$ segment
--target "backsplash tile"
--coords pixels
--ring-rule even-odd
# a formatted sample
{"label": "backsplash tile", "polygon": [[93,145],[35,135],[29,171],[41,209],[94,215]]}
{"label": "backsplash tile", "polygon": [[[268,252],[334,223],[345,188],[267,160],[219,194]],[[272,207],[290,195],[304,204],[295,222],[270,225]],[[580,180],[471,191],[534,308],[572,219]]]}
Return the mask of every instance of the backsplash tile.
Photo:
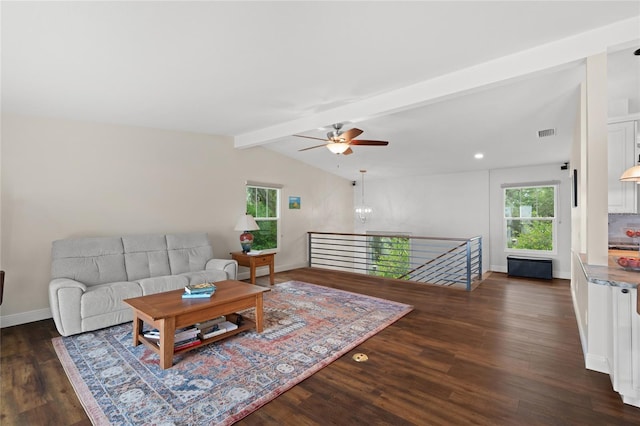
{"label": "backsplash tile", "polygon": [[609,214],[608,217],[609,224],[608,229],[608,236],[609,242],[620,243],[636,243],[640,242],[640,237],[629,238],[625,233],[627,229],[632,229],[640,231],[640,215],[636,214]]}

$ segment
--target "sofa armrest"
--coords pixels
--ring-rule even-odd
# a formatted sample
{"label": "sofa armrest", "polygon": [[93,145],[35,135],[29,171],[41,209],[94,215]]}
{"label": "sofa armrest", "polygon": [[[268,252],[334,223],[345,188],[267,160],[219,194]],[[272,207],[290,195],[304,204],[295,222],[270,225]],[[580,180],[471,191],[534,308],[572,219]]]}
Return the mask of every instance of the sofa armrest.
{"label": "sofa armrest", "polygon": [[225,259],[210,259],[206,264],[205,269],[214,269],[223,270],[227,275],[227,279],[232,280],[237,280],[237,273],[238,265],[235,260]]}
{"label": "sofa armrest", "polygon": [[87,289],[86,285],[77,281],[65,278],[59,278],[51,281],[49,285],[49,298],[50,306],[55,325],[59,333],[64,336],[80,333],[82,331],[81,326],[81,315],[80,311],[81,303],[80,299]]}

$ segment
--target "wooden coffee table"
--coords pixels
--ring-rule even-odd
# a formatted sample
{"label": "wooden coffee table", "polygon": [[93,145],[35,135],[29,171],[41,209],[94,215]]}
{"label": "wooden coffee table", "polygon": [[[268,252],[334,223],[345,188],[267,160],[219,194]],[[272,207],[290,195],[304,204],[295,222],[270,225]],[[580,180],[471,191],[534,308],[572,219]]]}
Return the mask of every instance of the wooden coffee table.
{"label": "wooden coffee table", "polygon": [[[176,329],[188,326],[224,315],[229,316],[228,320],[235,320],[237,311],[255,307],[255,322],[243,317],[244,323],[236,329],[228,332],[202,341],[202,345],[211,343],[252,328],[259,332],[263,332],[263,293],[271,289],[233,280],[228,280],[215,283],[217,290],[210,299],[182,299],[183,289],[122,300],[133,308],[133,346],[144,344],[160,355],[160,365],[162,369],[170,368],[173,364],[173,355],[193,349],[193,347],[174,351],[174,337]],[[158,329],[160,333],[159,348],[156,341],[146,338],[143,334],[143,321]]]}

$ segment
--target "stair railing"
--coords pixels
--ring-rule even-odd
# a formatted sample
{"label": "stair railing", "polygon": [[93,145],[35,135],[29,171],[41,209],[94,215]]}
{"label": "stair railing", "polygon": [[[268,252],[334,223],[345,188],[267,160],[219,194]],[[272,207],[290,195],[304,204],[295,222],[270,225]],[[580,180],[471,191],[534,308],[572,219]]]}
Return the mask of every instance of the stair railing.
{"label": "stair railing", "polygon": [[317,232],[308,232],[308,266],[352,272],[394,279],[448,286],[464,286],[467,291],[471,290],[474,282],[482,280],[482,236],[467,239],[413,236],[409,234],[394,234],[374,233],[360,234]]}

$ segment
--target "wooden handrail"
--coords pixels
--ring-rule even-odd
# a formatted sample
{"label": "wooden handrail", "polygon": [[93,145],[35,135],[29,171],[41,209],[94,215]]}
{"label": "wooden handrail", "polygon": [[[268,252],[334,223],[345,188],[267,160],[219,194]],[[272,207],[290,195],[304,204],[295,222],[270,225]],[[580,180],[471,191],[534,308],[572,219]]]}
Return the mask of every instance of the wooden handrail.
{"label": "wooden handrail", "polygon": [[467,238],[462,238],[440,237],[433,237],[415,236],[404,234],[362,234],[348,233],[326,232],[322,232],[308,231],[307,234],[326,235],[355,236],[374,237],[389,237],[414,239],[429,240],[454,241],[469,241],[479,237]]}

